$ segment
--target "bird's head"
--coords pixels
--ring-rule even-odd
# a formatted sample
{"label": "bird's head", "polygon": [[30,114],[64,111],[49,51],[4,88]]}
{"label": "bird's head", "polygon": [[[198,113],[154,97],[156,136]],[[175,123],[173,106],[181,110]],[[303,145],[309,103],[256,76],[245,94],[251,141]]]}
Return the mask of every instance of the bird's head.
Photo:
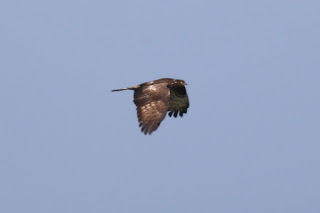
{"label": "bird's head", "polygon": [[178,84],[180,84],[184,86],[188,84],[183,80],[177,79],[175,79],[175,83]]}

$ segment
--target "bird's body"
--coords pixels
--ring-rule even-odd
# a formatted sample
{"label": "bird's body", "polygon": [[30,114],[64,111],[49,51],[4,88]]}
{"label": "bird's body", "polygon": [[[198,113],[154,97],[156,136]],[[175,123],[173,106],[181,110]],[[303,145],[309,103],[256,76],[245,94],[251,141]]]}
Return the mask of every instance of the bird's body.
{"label": "bird's body", "polygon": [[160,79],[144,83],[136,86],[120,89],[112,90],[112,92],[116,91],[129,90],[134,90],[134,102],[136,106],[139,124],[141,131],[145,134],[150,134],[158,128],[161,122],[165,117],[167,112],[169,111],[169,116],[177,117],[177,115],[183,116],[183,113],[187,113],[187,109],[189,106],[189,102],[185,87],[186,83],[182,80],[167,78]]}

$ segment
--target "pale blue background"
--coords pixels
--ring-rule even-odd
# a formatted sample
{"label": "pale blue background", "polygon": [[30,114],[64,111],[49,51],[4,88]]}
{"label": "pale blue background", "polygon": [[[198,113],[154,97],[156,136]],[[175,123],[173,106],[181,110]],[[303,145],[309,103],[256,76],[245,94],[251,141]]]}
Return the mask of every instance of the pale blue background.
{"label": "pale blue background", "polygon": [[[245,213],[320,212],[320,85],[320,1],[277,0],[247,1],[126,0],[74,1],[6,0],[0,2],[0,92],[1,98],[0,113],[0,213],[58,213],[73,212],[148,213],[241,212]],[[191,104],[187,115],[177,119],[167,117],[156,132],[149,136],[142,135],[138,127],[132,91],[110,93],[111,89],[131,86],[162,77],[182,78],[189,83],[187,89]]]}

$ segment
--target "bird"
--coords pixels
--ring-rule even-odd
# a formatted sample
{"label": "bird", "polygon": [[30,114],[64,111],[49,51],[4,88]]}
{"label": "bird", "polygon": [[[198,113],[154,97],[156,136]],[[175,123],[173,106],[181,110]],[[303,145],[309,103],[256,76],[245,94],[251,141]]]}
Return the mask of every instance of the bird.
{"label": "bird", "polygon": [[135,86],[112,90],[112,92],[128,90],[134,90],[134,99],[133,101],[136,106],[137,115],[140,129],[142,133],[151,135],[155,130],[157,130],[167,113],[171,117],[172,115],[177,118],[178,114],[182,117],[185,112],[186,114],[189,107],[189,101],[185,86],[187,84],[184,80],[169,78],[163,78],[143,83]]}

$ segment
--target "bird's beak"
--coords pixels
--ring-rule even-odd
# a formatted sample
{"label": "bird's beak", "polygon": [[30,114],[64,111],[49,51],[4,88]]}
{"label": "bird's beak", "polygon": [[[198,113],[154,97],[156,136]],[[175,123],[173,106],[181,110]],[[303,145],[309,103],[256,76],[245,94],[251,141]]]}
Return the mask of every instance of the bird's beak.
{"label": "bird's beak", "polygon": [[188,85],[185,81],[184,84],[184,85]]}

